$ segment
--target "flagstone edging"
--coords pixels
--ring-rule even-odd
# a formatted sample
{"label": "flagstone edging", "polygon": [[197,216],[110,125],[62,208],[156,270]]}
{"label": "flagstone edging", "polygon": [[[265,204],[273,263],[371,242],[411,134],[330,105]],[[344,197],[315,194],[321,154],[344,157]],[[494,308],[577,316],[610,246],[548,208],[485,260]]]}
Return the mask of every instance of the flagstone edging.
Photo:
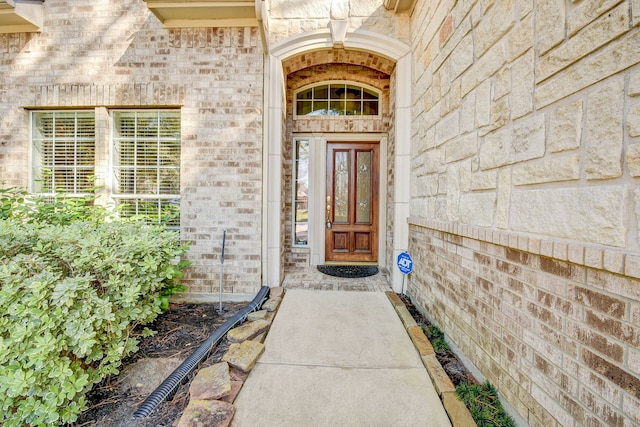
{"label": "flagstone edging", "polygon": [[[205,425],[212,427],[229,427],[236,410],[233,403],[249,373],[264,351],[264,340],[272,323],[284,293],[284,288],[271,288],[268,300],[262,306],[263,310],[249,313],[246,322],[228,332],[233,338],[233,342],[223,357],[221,362],[200,370],[192,382],[190,389],[191,398],[176,427],[193,427]],[[205,393],[202,389],[203,377],[213,387],[217,385],[221,391],[210,390]],[[216,399],[208,399],[207,396],[216,396]],[[210,375],[216,375],[215,379],[209,378]]]}
{"label": "flagstone edging", "polygon": [[420,356],[423,364],[428,373],[431,380],[454,427],[467,427],[476,425],[467,407],[462,401],[458,399],[454,386],[444,369],[436,358],[434,349],[422,330],[417,324],[398,295],[392,291],[387,291],[386,294],[403,324],[403,325]]}

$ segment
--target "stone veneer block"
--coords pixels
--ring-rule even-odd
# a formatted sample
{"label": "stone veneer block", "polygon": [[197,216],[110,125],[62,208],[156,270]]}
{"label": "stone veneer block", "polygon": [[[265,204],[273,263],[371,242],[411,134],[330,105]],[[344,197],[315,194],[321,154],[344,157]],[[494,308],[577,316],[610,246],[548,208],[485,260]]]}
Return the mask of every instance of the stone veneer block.
{"label": "stone veneer block", "polygon": [[409,328],[415,326],[417,326],[417,324],[405,306],[401,306],[396,306],[395,309],[401,320],[405,328]]}
{"label": "stone veneer block", "polygon": [[625,274],[632,277],[640,278],[640,256],[628,254],[625,259]]}
{"label": "stone veneer block", "polygon": [[230,425],[232,419],[235,414],[235,407],[229,403],[215,400],[191,400],[188,405],[178,423],[177,427],[195,427],[208,426],[225,427]]}
{"label": "stone veneer block", "polygon": [[625,254],[620,252],[610,251],[604,251],[603,256],[603,266],[605,270],[615,273],[622,274],[624,273],[625,259]]}
{"label": "stone veneer block", "polygon": [[221,362],[200,370],[192,382],[189,391],[191,400],[216,400],[230,393],[232,388],[229,372],[229,366],[227,362]]}
{"label": "stone veneer block", "polygon": [[431,355],[421,356],[423,364],[427,370],[436,390],[440,396],[447,392],[451,392],[455,393],[455,387],[447,374],[440,364],[434,353]]}
{"label": "stone veneer block", "polygon": [[454,390],[453,392],[445,392],[441,397],[444,406],[453,426],[454,427],[471,427],[477,425],[473,419],[469,411],[463,402],[458,397]]}
{"label": "stone veneer block", "polygon": [[270,312],[273,312],[277,310],[283,298],[279,297],[275,297],[277,298],[270,298],[262,305],[262,309],[266,310]]}
{"label": "stone veneer block", "polygon": [[418,351],[421,356],[431,355],[435,354],[434,350],[430,342],[425,335],[421,327],[419,326],[415,326],[406,329],[414,345]]}
{"label": "stone veneer block", "polygon": [[260,334],[268,329],[270,325],[269,321],[259,319],[251,322],[247,322],[240,326],[232,329],[227,333],[227,339],[231,342],[235,343],[244,341],[252,338]]}
{"label": "stone veneer block", "polygon": [[245,341],[241,343],[233,343],[223,357],[223,360],[228,362],[232,366],[244,372],[249,372],[255,364],[264,351],[265,347],[264,344],[253,341]]}
{"label": "stone veneer block", "polygon": [[394,307],[402,307],[405,305],[404,304],[400,298],[395,292],[391,291],[387,291],[386,294],[388,298]]}
{"label": "stone veneer block", "polygon": [[584,264],[584,246],[578,244],[574,244],[570,243],[568,247],[568,260],[573,263],[580,264]]}

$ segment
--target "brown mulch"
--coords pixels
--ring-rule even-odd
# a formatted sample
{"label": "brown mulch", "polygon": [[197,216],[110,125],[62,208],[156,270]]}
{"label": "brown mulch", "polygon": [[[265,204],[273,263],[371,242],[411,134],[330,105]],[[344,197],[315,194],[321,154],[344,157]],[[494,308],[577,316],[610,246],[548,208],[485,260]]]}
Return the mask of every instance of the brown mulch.
{"label": "brown mulch", "polygon": [[[475,384],[478,382],[455,354],[449,349],[441,353],[436,352],[436,357],[456,388],[460,383],[468,383]],[[403,301],[407,309],[419,327],[428,327],[432,325],[418,310],[413,304],[408,297],[404,295],[400,295],[401,300]]]}
{"label": "brown mulch", "polygon": [[[247,304],[245,303],[223,303],[223,312],[218,314],[219,304],[171,304],[170,310],[162,314],[148,327],[158,333],[150,337],[142,338],[139,347],[139,351],[124,360],[120,371],[143,358],[176,358],[184,360],[221,325]],[[132,395],[130,389],[123,386],[117,375],[107,378],[95,386],[87,395],[87,410],[80,415],[77,421],[68,427],[151,427],[172,426],[180,417],[189,400],[189,382],[195,374],[191,374],[186,383],[179,386],[174,396],[162,402],[158,406],[148,417],[141,419],[134,419],[132,415],[147,396]],[[208,366],[221,360],[229,345],[225,337],[212,351],[208,359],[200,367]]]}

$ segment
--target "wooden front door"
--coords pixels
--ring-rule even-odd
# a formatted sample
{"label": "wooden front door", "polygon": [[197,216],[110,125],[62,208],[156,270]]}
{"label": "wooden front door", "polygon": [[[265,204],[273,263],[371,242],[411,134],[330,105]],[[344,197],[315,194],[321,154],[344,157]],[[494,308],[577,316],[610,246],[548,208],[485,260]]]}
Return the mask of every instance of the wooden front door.
{"label": "wooden front door", "polygon": [[378,201],[379,179],[379,143],[365,143],[327,142],[327,182],[325,210],[325,260],[329,262],[378,262]]}

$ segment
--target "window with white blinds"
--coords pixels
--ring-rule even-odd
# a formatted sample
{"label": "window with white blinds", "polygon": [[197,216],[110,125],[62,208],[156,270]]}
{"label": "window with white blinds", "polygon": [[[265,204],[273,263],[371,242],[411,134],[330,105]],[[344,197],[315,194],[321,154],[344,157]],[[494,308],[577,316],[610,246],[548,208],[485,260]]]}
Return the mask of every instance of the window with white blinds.
{"label": "window with white blinds", "polygon": [[125,216],[144,215],[162,219],[171,227],[179,227],[180,175],[181,134],[180,123],[180,112],[176,110],[116,110],[112,112],[113,134],[113,170],[114,176],[113,197],[119,205],[120,213]]}
{"label": "window with white blinds", "polygon": [[36,193],[49,193],[62,192],[71,195],[81,195],[92,191],[95,166],[95,117],[93,111],[31,111],[33,154],[33,188]]}

